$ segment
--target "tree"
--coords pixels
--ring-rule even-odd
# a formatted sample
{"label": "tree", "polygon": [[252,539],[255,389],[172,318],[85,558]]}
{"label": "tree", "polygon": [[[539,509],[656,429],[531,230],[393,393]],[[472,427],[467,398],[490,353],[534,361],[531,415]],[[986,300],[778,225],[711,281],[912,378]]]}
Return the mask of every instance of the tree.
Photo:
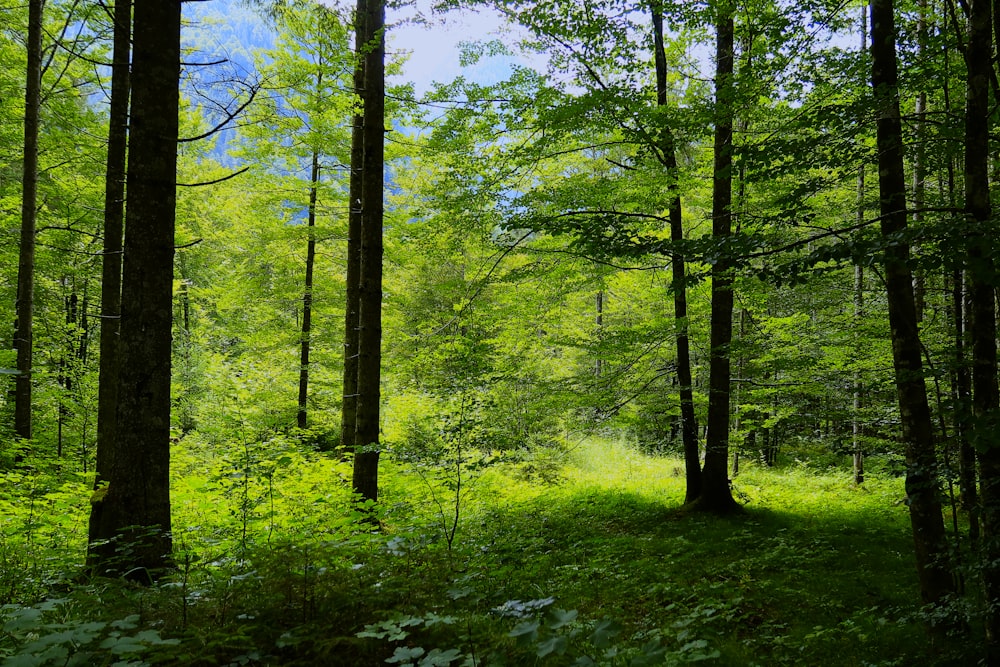
{"label": "tree", "polygon": [[356,15],[359,58],[363,58],[364,82],[360,92],[363,113],[361,182],[360,195],[361,216],[358,324],[358,364],[357,401],[353,487],[363,500],[376,501],[378,496],[378,462],[379,458],[381,381],[381,311],[382,307],[384,142],[385,126],[384,72],[385,40],[385,6],[383,0],[359,0]]}
{"label": "tree", "polygon": [[[360,330],[359,316],[360,304],[361,235],[363,219],[362,194],[364,167],[364,114],[355,112],[352,117],[352,124],[348,205],[348,225],[345,279],[346,283],[345,296],[341,429],[340,445],[344,452],[355,452],[357,425],[359,342]],[[359,31],[356,38],[356,62],[353,76],[355,91],[359,96],[364,87],[365,72],[361,36]]]}
{"label": "tree", "polygon": [[968,44],[966,54],[967,68],[965,142],[965,182],[971,319],[973,412],[976,420],[972,437],[979,458],[984,542],[983,547],[983,580],[985,587],[987,608],[986,619],[987,657],[989,664],[1000,662],[1000,561],[1000,446],[997,442],[996,431],[1000,414],[1000,392],[997,375],[996,272],[994,256],[995,227],[990,190],[990,77],[995,76],[991,62],[993,25],[992,3],[988,0],[974,0],[970,3]]}
{"label": "tree", "polygon": [[35,285],[35,249],[38,165],[39,116],[41,103],[43,0],[29,0],[24,125],[24,145],[22,177],[21,222],[20,246],[18,266],[16,322],[14,338],[17,355],[17,374],[15,382],[15,431],[20,438],[28,439],[32,438],[32,383],[33,328]]}
{"label": "tree", "polygon": [[[709,396],[705,458],[699,495],[691,504],[692,508],[719,513],[730,513],[740,508],[732,496],[728,476],[730,394],[733,293],[733,262],[723,252],[711,268],[712,290]],[[732,234],[733,133],[734,85],[734,8],[725,1],[716,5],[716,85],[712,217],[713,238],[723,241]]]}
{"label": "tree", "polygon": [[[696,421],[695,417],[687,318],[687,280],[684,254],[675,250],[671,255],[672,285],[676,331],[677,380],[679,385],[681,433],[686,475],[686,489],[685,502],[691,502],[701,494],[701,473]],[[672,128],[665,126],[661,129],[662,139],[659,157],[667,172],[668,188],[672,194],[669,206],[670,232],[671,241],[678,247],[683,241],[684,237],[676,141]],[[662,9],[657,0],[651,3],[654,43],[654,59],[656,74],[657,104],[662,107],[667,104],[667,64],[664,42]]]}
{"label": "tree", "polygon": [[[116,416],[119,325],[121,310],[121,281],[123,224],[126,169],[130,76],[131,16],[132,0],[117,0],[110,15],[113,25],[112,79],[108,126],[108,148],[105,187],[101,289],[100,360],[100,376],[98,392],[98,436],[94,488],[100,489],[108,469],[108,458],[115,449],[114,429]],[[96,539],[96,526],[91,526],[91,539]],[[95,520],[99,513],[93,512],[90,520]]]}
{"label": "tree", "polygon": [[884,252],[885,281],[902,436],[907,461],[906,488],[922,599],[926,604],[941,605],[954,591],[950,570],[939,495],[934,432],[927,398],[913,289],[909,244],[900,240],[907,227],[906,187],[903,160],[902,128],[899,107],[894,6],[892,0],[873,0],[871,4],[872,67],[871,78],[876,102],[881,234],[886,246]]}
{"label": "tree", "polygon": [[311,354],[318,338],[313,330],[318,298],[314,278],[317,246],[328,234],[317,227],[318,218],[330,218],[340,202],[337,174],[346,160],[344,131],[352,100],[343,87],[350,63],[346,55],[347,34],[340,15],[319,3],[297,8],[286,8],[277,14],[278,40],[274,48],[264,52],[257,66],[265,82],[265,101],[250,113],[254,120],[240,132],[241,145],[230,153],[252,160],[262,166],[285,195],[281,202],[281,208],[300,207],[305,210],[304,223],[293,225],[297,231],[304,231],[306,248],[301,302],[302,308],[297,344],[299,353],[296,425],[303,430],[309,425]]}
{"label": "tree", "polygon": [[96,492],[92,504],[91,560],[97,571],[148,581],[170,565],[172,544],[169,485],[170,422],[171,334],[180,62],[180,1],[138,3],[134,11],[133,40],[131,137],[127,175],[127,202],[122,287],[117,402],[114,447],[107,460],[107,485]]}

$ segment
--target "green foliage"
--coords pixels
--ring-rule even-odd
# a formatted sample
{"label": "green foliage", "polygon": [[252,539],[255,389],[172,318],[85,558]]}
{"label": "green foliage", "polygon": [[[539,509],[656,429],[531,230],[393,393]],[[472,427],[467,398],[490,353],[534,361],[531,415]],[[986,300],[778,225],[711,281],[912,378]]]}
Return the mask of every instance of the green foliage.
{"label": "green foliage", "polygon": [[[750,2],[738,21],[737,235],[722,245],[707,234],[713,100],[698,54],[710,43],[714,4],[666,3],[668,99],[654,100],[647,4],[510,1],[504,7],[528,30],[526,45],[550,57],[546,72],[510,62],[518,52],[500,43],[466,45],[464,64],[501,62],[505,81],[448,81],[430,93],[423,112],[399,98],[391,105],[414,116],[392,123],[387,195],[382,503],[364,508],[351,502],[349,462],[338,460],[348,147],[354,111],[349,19],[326,6],[278,3],[270,28],[237,6],[190,32],[191,63],[222,50],[235,56],[225,71],[184,67],[192,98],[181,119],[189,136],[206,131],[259,82],[254,102],[217,142],[184,142],[178,181],[214,186],[179,189],[174,343],[172,488],[176,573],[147,591],[79,575],[92,486],[103,120],[92,60],[106,58],[104,13],[96,3],[47,3],[48,36],[63,35],[45,77],[36,331],[37,438],[27,443],[0,436],[0,602],[7,605],[1,650],[10,664],[291,664],[396,665],[901,664],[971,660],[976,641],[928,647],[916,602],[900,477],[903,469],[879,256],[886,246],[870,232],[878,193],[857,190],[858,169],[873,161],[871,98],[864,88],[866,57],[842,47],[857,18],[821,3]],[[922,335],[941,436],[950,436],[965,407],[956,395],[951,273],[963,257],[951,178],[962,129],[943,91],[960,89],[961,64],[951,31],[935,31],[923,55],[903,12],[904,96],[927,91],[935,122],[910,122],[907,151],[926,149],[928,210],[892,243],[919,243],[915,264],[927,289]],[[696,410],[704,423],[709,333],[707,270],[723,258],[737,265],[732,440],[744,466],[733,491],[749,509],[742,524],[681,515],[683,465],[677,458],[674,336],[681,325],[691,336]],[[6,231],[18,227],[24,6],[6,1],[0,40],[0,218]],[[294,430],[305,243],[311,233],[318,244],[308,430]],[[0,322],[13,321],[17,234],[0,234]],[[871,476],[860,489],[846,482],[855,425]],[[674,184],[682,195],[685,239],[671,243],[665,217]],[[963,622],[981,612],[982,602],[972,595],[938,612]],[[681,173],[666,173],[660,142],[665,127],[674,135]],[[670,284],[672,253],[681,253],[691,273],[687,285]],[[689,296],[688,322],[673,318],[672,292],[683,287]],[[313,186],[319,202],[314,230],[300,223]],[[259,53],[229,38],[249,34],[275,44]],[[322,165],[317,183],[307,174],[314,154]],[[973,590],[977,568],[959,558]],[[14,366],[9,350],[0,350],[0,369]],[[252,169],[229,180],[234,161]],[[865,271],[856,290],[852,263]],[[256,70],[246,79],[236,61]]]}
{"label": "green foliage", "polygon": [[32,606],[6,605],[0,611],[3,622],[3,646],[5,654],[2,664],[6,667],[22,667],[104,665],[138,667],[151,664],[145,660],[158,647],[176,646],[180,639],[163,639],[156,629],[139,629],[139,614],[112,621],[83,621],[73,615],[78,612],[68,599],[48,599]]}
{"label": "green foliage", "polygon": [[[209,443],[188,435],[174,450],[175,574],[150,589],[111,580],[75,581],[84,535],[65,531],[84,511],[91,489],[85,481],[54,470],[36,479],[35,512],[25,503],[6,505],[0,568],[8,618],[24,621],[8,627],[0,647],[10,659],[39,660],[48,655],[73,659],[192,664],[327,664],[632,665],[655,664],[822,664],[834,652],[850,664],[902,664],[927,658],[913,581],[898,574],[909,569],[909,539],[901,479],[873,474],[863,488],[854,488],[845,477],[798,466],[779,470],[747,465],[734,483],[748,502],[749,520],[737,522],[678,514],[684,491],[679,460],[645,455],[620,441],[584,440],[571,445],[559,486],[541,486],[499,463],[467,474],[474,478],[457,519],[460,537],[449,545],[441,528],[441,512],[410,458],[386,461],[378,531],[351,504],[348,465],[316,453],[302,453],[293,439]],[[12,494],[31,479],[23,474],[6,479]],[[941,648],[956,656],[971,647],[961,642]],[[429,478],[438,490],[447,492],[446,478]]]}

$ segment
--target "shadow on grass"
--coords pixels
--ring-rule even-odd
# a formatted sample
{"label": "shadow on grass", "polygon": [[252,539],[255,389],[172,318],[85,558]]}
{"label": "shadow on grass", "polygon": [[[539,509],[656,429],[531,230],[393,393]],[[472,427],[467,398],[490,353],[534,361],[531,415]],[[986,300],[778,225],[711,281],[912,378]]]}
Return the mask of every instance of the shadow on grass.
{"label": "shadow on grass", "polygon": [[740,515],[720,517],[682,510],[679,498],[660,499],[642,492],[586,487],[564,491],[490,512],[470,539],[481,544],[477,566],[497,600],[549,596],[591,618],[620,618],[639,635],[657,631],[682,643],[698,637],[721,649],[720,664],[949,664],[967,659],[967,645],[929,647],[920,621],[912,543],[904,511],[870,511],[889,494],[846,496],[856,503],[803,501],[801,508],[748,506]]}

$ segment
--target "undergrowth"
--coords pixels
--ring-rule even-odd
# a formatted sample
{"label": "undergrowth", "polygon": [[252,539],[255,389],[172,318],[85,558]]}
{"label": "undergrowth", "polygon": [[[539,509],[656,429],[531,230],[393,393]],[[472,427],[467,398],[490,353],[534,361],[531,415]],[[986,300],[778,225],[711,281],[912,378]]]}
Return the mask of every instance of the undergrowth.
{"label": "undergrowth", "polygon": [[175,574],[154,588],[81,577],[87,506],[86,478],[39,466],[7,474],[0,498],[5,517],[0,538],[0,592],[4,597],[0,652],[6,665],[674,665],[698,662],[725,665],[861,665],[974,664],[969,640],[929,644],[920,613],[902,479],[875,476],[858,489],[849,483],[849,471],[745,468],[733,487],[748,509],[744,517],[724,519],[678,513],[684,490],[680,461],[648,457],[620,442],[591,440],[565,447],[561,472],[539,481],[536,464],[496,462],[468,473],[458,494],[446,475],[431,475],[407,461],[386,460],[377,531],[353,508],[348,491],[349,465],[329,456],[303,452],[291,439],[239,444],[220,460],[214,446],[187,437],[174,453]]}

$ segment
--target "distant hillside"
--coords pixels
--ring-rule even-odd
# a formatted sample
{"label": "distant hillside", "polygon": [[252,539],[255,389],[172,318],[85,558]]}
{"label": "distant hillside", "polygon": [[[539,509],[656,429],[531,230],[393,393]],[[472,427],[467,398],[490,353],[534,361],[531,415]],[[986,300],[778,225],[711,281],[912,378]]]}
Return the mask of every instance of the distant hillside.
{"label": "distant hillside", "polygon": [[[184,74],[181,93],[200,109],[211,127],[225,119],[218,106],[227,103],[244,90],[244,85],[255,81],[254,55],[256,51],[274,48],[277,33],[258,11],[239,0],[212,0],[208,2],[184,3],[184,26],[182,32]],[[235,129],[228,128],[215,135],[210,155],[224,165],[233,161],[227,155],[228,144],[235,139]]]}

